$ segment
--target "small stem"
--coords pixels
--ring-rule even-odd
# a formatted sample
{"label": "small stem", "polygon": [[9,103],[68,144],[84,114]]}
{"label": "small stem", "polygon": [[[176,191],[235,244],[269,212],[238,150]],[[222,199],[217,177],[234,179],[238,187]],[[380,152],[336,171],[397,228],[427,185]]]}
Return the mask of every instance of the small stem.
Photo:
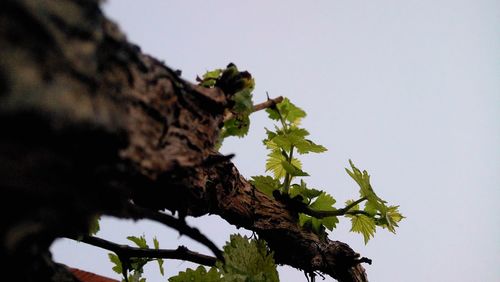
{"label": "small stem", "polygon": [[170,215],[157,211],[141,207],[137,205],[129,203],[125,211],[116,215],[118,215],[122,217],[126,217],[134,219],[149,219],[163,224],[177,230],[180,234],[185,235],[198,242],[208,247],[214,254],[219,260],[223,261],[222,251],[210,240],[197,229],[186,224],[184,220],[176,218]]}
{"label": "small stem", "polygon": [[363,197],[353,202],[345,207],[340,210],[342,210],[347,212],[348,211],[355,206],[360,203],[368,199],[365,197]]}
{"label": "small stem", "polygon": [[312,216],[316,218],[321,218],[333,216],[340,216],[348,214],[349,215],[354,215],[361,214],[369,216],[371,215],[365,211],[359,210],[349,210],[351,209],[358,204],[368,199],[365,197],[363,197],[341,209],[336,210],[332,211],[327,211],[315,210],[308,207],[305,207],[301,210],[299,212]]}
{"label": "small stem", "polygon": [[[283,101],[284,98],[281,96],[271,99],[269,99],[266,101],[265,102],[254,105],[251,113],[252,113],[269,108]],[[235,114],[231,112],[227,112],[224,116],[223,122],[224,121],[225,122],[235,117]]]}
{"label": "small stem", "polygon": [[[287,172],[285,176],[285,180],[284,184],[285,184],[284,190],[287,195],[289,190],[289,189],[293,176],[292,176]],[[290,149],[290,153],[288,156],[287,161],[291,166],[292,164],[293,156],[294,146],[292,145]]]}
{"label": "small stem", "polygon": [[175,259],[189,261],[208,266],[214,266],[217,258],[194,252],[183,246],[179,246],[176,250],[154,249],[145,249],[127,246],[114,243],[101,238],[90,236],[82,236],[84,237],[80,240],[69,238],[75,240],[111,251],[117,254],[120,258],[124,258],[128,259],[133,258],[152,258],[157,259],[161,258],[168,259]]}

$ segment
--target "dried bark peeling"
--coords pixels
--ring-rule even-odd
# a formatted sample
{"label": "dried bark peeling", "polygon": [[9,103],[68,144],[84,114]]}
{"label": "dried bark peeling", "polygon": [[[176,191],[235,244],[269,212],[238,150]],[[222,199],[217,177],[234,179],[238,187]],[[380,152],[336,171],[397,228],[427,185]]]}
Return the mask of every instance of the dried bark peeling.
{"label": "dried bark peeling", "polygon": [[6,200],[15,203],[14,207],[2,206],[0,227],[1,258],[12,271],[22,274],[18,281],[57,280],[58,267],[51,262],[48,248],[55,238],[80,234],[88,228],[89,219],[97,214],[127,215],[126,204],[130,198],[145,208],[178,210],[181,214],[199,216],[210,213],[219,215],[231,224],[253,230],[268,242],[275,254],[275,261],[309,271],[321,271],[341,281],[367,281],[364,269],[359,263],[359,256],[347,244],[322,238],[297,226],[297,215],[282,203],[271,199],[254,188],[239,173],[231,162],[213,150],[223,118],[226,96],[220,90],[200,88],[180,79],[176,73],[157,60],[142,53],[138,47],[129,43],[117,27],[103,16],[96,1],[61,0],[57,1],[4,0],[0,6],[0,122],[2,130],[0,137],[0,188]]}

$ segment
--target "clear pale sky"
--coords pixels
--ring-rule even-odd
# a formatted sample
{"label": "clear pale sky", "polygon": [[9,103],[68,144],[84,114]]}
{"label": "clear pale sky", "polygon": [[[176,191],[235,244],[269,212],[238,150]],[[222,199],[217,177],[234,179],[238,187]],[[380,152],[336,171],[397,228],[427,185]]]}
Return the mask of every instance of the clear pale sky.
{"label": "clear pale sky", "polygon": [[[369,171],[375,191],[391,203],[398,204],[406,217],[395,235],[384,230],[377,230],[375,237],[366,246],[360,234],[349,233],[349,222],[345,220],[330,234],[330,238],[348,243],[354,250],[373,260],[373,266],[366,265],[370,281],[500,281],[500,60],[500,4],[499,0],[321,1],[156,1],[109,0],[104,6],[107,15],[118,22],[130,40],[171,67],[182,70],[184,78],[193,81],[197,74],[234,62],[242,69],[248,69],[256,79],[255,102],[264,101],[266,90],[272,96],[285,95],[309,113],[303,124],[311,133],[311,139],[329,148],[328,153],[304,157],[304,168],[312,175],[306,180],[311,186],[324,189],[337,198],[338,204],[356,196],[357,187],[343,170],[352,158],[358,166]],[[228,141],[223,148],[224,153],[236,153],[235,162],[242,174],[248,177],[263,173],[266,152],[260,141],[264,135],[264,126],[272,126],[262,112],[254,115],[251,131],[247,138]],[[137,224],[105,218],[98,236],[124,243],[126,236],[146,234],[150,242],[156,234],[162,247],[172,248],[182,243],[210,255],[208,250],[158,224],[147,222]],[[56,261],[119,279],[119,275],[113,273],[104,250],[61,239],[52,248]],[[233,232],[249,233],[235,228],[213,216],[188,220],[221,246]],[[302,273],[288,267],[281,267],[280,272],[281,281],[306,281]],[[192,264],[166,260],[167,275],[172,275]],[[150,281],[167,281],[160,277],[156,265],[152,264],[146,274]]]}

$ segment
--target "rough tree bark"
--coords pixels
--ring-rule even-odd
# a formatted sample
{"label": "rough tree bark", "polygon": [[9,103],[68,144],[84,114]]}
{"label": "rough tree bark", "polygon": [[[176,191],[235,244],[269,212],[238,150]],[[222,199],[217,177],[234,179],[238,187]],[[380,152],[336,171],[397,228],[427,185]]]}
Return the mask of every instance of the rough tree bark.
{"label": "rough tree bark", "polygon": [[291,211],[282,203],[268,197],[257,190],[242,177],[230,160],[213,149],[221,126],[227,97],[221,90],[201,88],[179,78],[178,74],[159,61],[142,53],[140,48],[128,42],[117,26],[103,16],[97,1],[69,0],[50,1],[28,0],[2,0],[0,6],[0,188],[4,203],[1,207],[0,236],[0,254],[3,266],[15,273],[16,281],[62,281],[57,264],[53,263],[48,248],[55,238],[66,236],[73,237],[87,232],[91,218],[104,214],[120,217],[137,217],[128,208],[131,200],[136,204],[151,210],[166,209],[193,216],[216,213],[232,224],[255,231],[266,240],[274,252],[277,263],[286,264],[308,271],[321,271],[340,281],[368,281],[358,256],[347,244],[320,237],[298,226],[296,212]]}

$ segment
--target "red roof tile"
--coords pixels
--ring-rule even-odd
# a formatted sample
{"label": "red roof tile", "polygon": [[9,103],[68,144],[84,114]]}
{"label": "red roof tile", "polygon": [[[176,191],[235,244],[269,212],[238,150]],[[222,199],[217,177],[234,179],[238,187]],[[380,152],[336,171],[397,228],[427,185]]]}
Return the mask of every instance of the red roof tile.
{"label": "red roof tile", "polygon": [[82,282],[120,282],[117,280],[113,279],[102,276],[89,272],[74,268],[69,268],[69,270],[76,278]]}

